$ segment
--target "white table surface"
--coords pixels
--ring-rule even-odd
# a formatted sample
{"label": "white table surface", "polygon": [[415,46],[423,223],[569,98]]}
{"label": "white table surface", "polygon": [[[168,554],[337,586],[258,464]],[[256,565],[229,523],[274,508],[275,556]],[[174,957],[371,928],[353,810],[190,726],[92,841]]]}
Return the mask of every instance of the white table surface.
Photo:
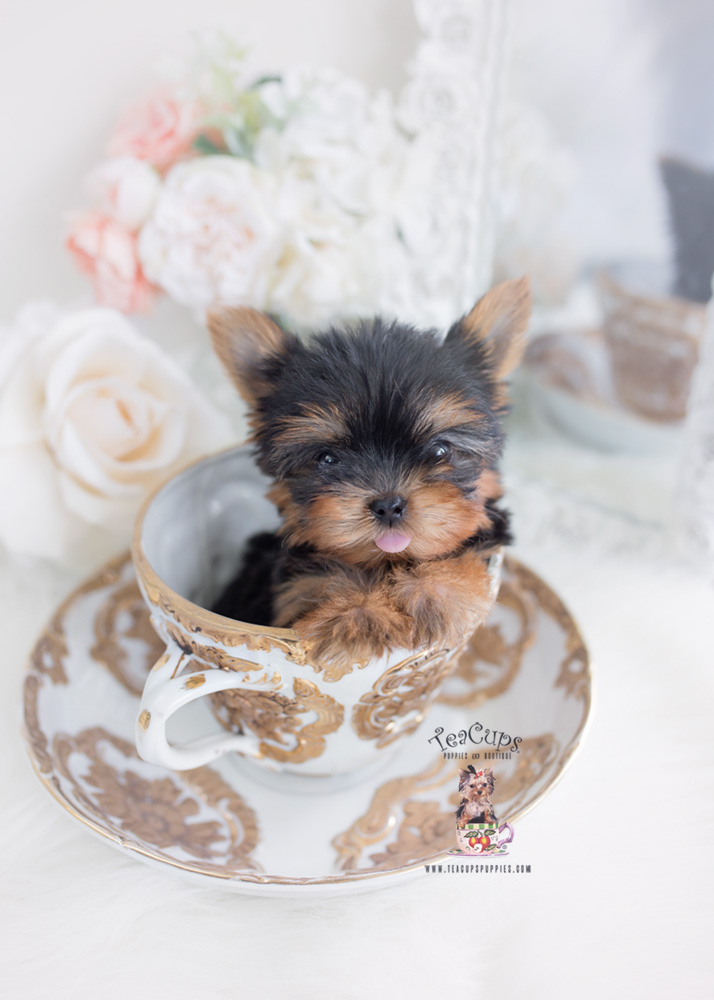
{"label": "white table surface", "polygon": [[4,637],[5,694],[0,738],[4,763],[0,942],[5,996],[29,998],[152,997],[431,998],[456,989],[457,995],[550,998],[710,998],[714,993],[712,926],[714,799],[714,592],[709,581],[672,557],[663,537],[561,495],[559,516],[547,518],[552,489],[533,480],[517,466],[510,469],[511,498],[521,539],[514,553],[538,571],[566,601],[582,627],[594,660],[595,695],[590,727],[581,750],[560,784],[517,826],[518,861],[532,865],[530,874],[436,875],[367,895],[321,901],[258,899],[197,887],[168,872],[156,871],[95,840],[50,800],[31,772],[18,739],[20,681],[24,660],[41,625],[77,578],[45,566],[3,563],[0,574]]}

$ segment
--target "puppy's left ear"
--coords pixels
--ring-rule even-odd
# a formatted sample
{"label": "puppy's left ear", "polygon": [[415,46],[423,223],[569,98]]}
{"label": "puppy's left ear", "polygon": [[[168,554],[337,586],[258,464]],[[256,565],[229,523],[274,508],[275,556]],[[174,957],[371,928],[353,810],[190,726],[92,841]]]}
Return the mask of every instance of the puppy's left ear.
{"label": "puppy's left ear", "polygon": [[216,353],[241,395],[253,409],[261,399],[270,393],[272,380],[292,346],[298,343],[296,338],[285,331],[267,314],[248,307],[237,307],[209,312],[206,322]]}
{"label": "puppy's left ear", "polygon": [[507,281],[497,286],[485,294],[468,314],[454,324],[447,334],[445,344],[451,346],[479,347],[484,349],[485,357],[497,379],[506,378],[520,361],[525,347],[525,336],[530,316],[532,300],[529,278],[524,277]]}

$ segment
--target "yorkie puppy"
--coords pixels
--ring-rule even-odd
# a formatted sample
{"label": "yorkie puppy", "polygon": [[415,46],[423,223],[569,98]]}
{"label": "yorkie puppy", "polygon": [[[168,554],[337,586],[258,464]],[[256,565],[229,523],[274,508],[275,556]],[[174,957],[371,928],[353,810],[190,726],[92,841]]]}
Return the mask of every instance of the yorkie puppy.
{"label": "yorkie puppy", "polygon": [[454,647],[483,623],[492,606],[486,559],[494,548],[510,541],[507,513],[497,506],[502,493],[498,471],[504,440],[502,421],[507,404],[504,380],[521,357],[530,310],[528,279],[510,280],[490,291],[441,338],[433,332],[420,332],[405,324],[374,319],[345,330],[331,329],[304,342],[282,329],[271,317],[246,307],[209,314],[208,325],[217,353],[248,405],[257,464],[274,482],[269,494],[283,519],[277,535],[261,534],[250,541],[243,570],[219,599],[213,610],[242,620],[295,628],[315,661],[365,662],[391,648]]}
{"label": "yorkie puppy", "polygon": [[470,764],[468,769],[460,769],[459,791],[461,795],[461,801],[456,814],[457,827],[464,828],[471,823],[475,824],[488,823],[498,824],[490,798],[494,790],[495,778],[491,768],[477,770]]}

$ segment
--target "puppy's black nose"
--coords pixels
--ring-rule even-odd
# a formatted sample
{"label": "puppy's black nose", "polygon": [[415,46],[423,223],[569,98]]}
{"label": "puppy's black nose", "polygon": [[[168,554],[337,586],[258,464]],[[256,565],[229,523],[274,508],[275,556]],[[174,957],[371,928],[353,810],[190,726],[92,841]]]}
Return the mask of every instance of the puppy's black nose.
{"label": "puppy's black nose", "polygon": [[372,501],[369,506],[371,510],[380,521],[387,523],[393,523],[400,520],[404,514],[406,509],[406,501],[399,496],[390,495],[378,498]]}

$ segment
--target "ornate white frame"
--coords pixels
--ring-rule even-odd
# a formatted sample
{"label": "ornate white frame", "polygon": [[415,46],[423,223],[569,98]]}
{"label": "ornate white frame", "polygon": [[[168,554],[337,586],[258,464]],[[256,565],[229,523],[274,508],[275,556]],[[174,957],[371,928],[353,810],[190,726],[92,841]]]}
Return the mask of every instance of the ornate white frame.
{"label": "ornate white frame", "polygon": [[427,150],[437,151],[430,164],[430,182],[425,198],[429,221],[431,245],[423,261],[419,282],[428,300],[453,303],[452,316],[434,315],[431,319],[440,325],[462,315],[490,285],[492,277],[494,236],[493,201],[492,195],[495,137],[501,97],[508,28],[508,0],[413,0],[415,15],[423,36],[407,69],[409,79],[400,96],[399,106],[402,123]]}

